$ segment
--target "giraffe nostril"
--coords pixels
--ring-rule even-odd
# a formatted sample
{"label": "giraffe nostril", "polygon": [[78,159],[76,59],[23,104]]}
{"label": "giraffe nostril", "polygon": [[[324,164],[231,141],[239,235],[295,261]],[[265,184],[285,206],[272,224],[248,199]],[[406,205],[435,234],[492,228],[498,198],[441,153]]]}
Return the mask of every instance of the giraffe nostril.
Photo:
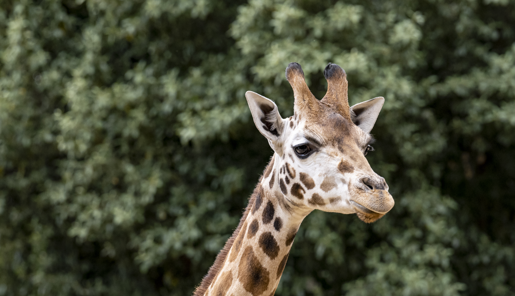
{"label": "giraffe nostril", "polygon": [[373,190],[374,190],[374,185],[371,179],[369,178],[362,178],[361,181],[368,189]]}
{"label": "giraffe nostril", "polygon": [[361,183],[363,183],[366,187],[367,189],[372,190],[387,190],[388,187],[383,177],[378,178],[373,178],[365,177],[360,179]]}

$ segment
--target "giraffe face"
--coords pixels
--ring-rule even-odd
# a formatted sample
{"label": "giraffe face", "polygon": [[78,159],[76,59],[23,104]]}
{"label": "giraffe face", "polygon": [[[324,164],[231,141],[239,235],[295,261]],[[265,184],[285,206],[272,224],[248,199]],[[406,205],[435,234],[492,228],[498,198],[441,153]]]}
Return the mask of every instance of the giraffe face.
{"label": "giraffe face", "polygon": [[[295,102],[295,115],[286,119],[282,119],[275,104],[271,100],[252,92],[247,92],[246,96],[257,128],[268,140],[270,145],[275,152],[273,164],[262,180],[272,191],[283,195],[286,202],[294,208],[309,210],[318,209],[324,211],[348,214],[356,213],[359,218],[368,223],[374,222],[388,212],[393,207],[394,203],[385,180],[373,171],[364,155],[371,149],[372,138],[370,133],[384,102],[384,98],[377,98],[349,107],[346,100],[347,84],[345,72],[337,66],[330,64],[324,73],[329,83],[329,90],[323,100],[319,101],[314,98],[305,83],[300,65],[291,63],[287,70],[287,78],[294,90]],[[341,100],[342,95],[346,101]]]}
{"label": "giraffe face", "polygon": [[360,219],[366,222],[373,222],[381,217],[393,207],[393,200],[388,192],[388,187],[384,179],[375,173],[371,168],[365,156],[373,139],[369,134],[328,107],[323,115],[317,116],[316,120],[305,119],[297,120],[293,117],[284,120],[283,143],[277,147],[281,149],[274,158],[274,164],[275,172],[267,178],[276,178],[272,185],[272,189],[280,190],[287,200],[296,206],[330,212],[336,212],[346,214],[356,213]]}

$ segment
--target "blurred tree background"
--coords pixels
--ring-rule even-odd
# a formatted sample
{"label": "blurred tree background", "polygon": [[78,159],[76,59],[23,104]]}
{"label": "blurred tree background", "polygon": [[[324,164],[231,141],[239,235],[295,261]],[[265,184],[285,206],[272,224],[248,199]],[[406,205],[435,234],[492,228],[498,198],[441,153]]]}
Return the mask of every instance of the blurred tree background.
{"label": "blurred tree background", "polygon": [[60,1],[0,0],[0,295],[190,295],[237,224],[249,196],[273,151],[254,127],[243,93],[251,89],[275,100],[284,118],[292,114],[293,94],[283,75],[288,62],[299,62],[315,95],[321,99],[327,87],[322,72],[328,62],[336,62],[348,72],[351,104],[382,95],[387,100],[373,133],[378,140],[369,160],[373,168],[387,180],[397,204],[389,214],[374,224],[366,225],[354,216],[313,212],[302,225],[276,295],[515,295],[515,3],[507,0],[277,1],[166,0]]}

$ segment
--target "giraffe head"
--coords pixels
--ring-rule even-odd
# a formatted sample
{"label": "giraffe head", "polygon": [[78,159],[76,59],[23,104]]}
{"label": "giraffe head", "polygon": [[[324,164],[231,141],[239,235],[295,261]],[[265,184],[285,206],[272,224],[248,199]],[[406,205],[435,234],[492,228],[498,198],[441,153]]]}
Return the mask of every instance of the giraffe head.
{"label": "giraffe head", "polygon": [[280,116],[277,106],[272,100],[253,92],[247,91],[246,96],[254,121],[260,133],[264,135],[275,152],[272,162],[262,179],[263,184],[269,187],[270,191],[283,196],[281,200],[289,211],[310,211],[315,209],[346,214],[356,213],[359,218],[368,223],[374,222],[388,212],[394,205],[394,201],[388,190],[388,186],[383,178],[374,172],[365,157],[367,153],[373,149],[371,145],[373,139],[370,134],[384,102],[384,98],[378,97],[350,107],[348,101],[348,86],[345,71],[337,65],[331,63],[325,68],[324,75],[328,82],[328,91],[322,100],[317,100],[310,91],[304,79],[304,74],[300,65],[292,62],[286,69],[286,77],[293,89],[295,101],[294,106],[294,116],[284,119]]}

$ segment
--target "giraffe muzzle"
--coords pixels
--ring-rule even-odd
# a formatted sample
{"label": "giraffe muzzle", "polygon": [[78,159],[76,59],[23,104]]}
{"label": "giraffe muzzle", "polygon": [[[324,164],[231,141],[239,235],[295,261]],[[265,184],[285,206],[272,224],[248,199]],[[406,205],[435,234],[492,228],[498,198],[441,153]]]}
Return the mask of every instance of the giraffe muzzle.
{"label": "giraffe muzzle", "polygon": [[372,179],[370,178],[362,178],[356,186],[352,186],[351,193],[351,198],[350,200],[352,205],[356,211],[357,216],[366,223],[371,223],[379,219],[392,209],[395,203],[393,198],[388,191],[388,186],[383,178]]}
{"label": "giraffe muzzle", "polygon": [[[359,212],[367,213],[367,210],[372,212],[381,214],[385,214],[390,211],[393,207],[395,203],[393,198],[387,191],[383,190],[375,190],[370,192],[366,192],[365,194],[361,194],[357,196],[352,196],[351,199],[353,206],[358,207]],[[365,210],[361,208],[365,208]]]}

